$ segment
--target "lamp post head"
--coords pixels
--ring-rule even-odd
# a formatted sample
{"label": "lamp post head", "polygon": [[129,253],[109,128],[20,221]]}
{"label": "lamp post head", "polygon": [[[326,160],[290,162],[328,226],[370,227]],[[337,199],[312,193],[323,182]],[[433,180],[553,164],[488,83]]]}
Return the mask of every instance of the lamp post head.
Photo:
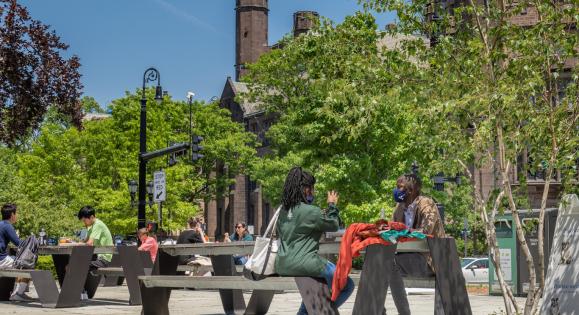
{"label": "lamp post head", "polygon": [[155,101],[156,99],[157,104],[161,104],[161,103],[163,100],[163,94],[162,87],[159,85],[157,85],[156,88],[155,97]]}
{"label": "lamp post head", "polygon": [[138,188],[138,184],[136,180],[130,180],[128,183],[129,192],[133,195],[134,194],[136,194]]}
{"label": "lamp post head", "polygon": [[149,181],[146,186],[146,188],[147,194],[152,195],[153,193],[153,182],[151,181]]}
{"label": "lamp post head", "polygon": [[135,205],[135,199],[138,187],[138,184],[136,180],[131,180],[128,182],[128,186],[131,199],[131,207],[134,207]]}

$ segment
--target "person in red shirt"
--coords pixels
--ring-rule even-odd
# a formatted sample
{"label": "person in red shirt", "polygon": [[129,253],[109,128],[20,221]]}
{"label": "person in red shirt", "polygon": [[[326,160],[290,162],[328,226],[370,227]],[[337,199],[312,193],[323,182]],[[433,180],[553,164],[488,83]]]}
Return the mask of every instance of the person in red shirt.
{"label": "person in red shirt", "polygon": [[152,261],[155,262],[155,261],[157,254],[158,248],[158,244],[155,238],[150,236],[146,228],[142,228],[138,230],[137,235],[141,243],[140,248],[139,246],[138,250],[143,251],[149,251],[151,256]]}

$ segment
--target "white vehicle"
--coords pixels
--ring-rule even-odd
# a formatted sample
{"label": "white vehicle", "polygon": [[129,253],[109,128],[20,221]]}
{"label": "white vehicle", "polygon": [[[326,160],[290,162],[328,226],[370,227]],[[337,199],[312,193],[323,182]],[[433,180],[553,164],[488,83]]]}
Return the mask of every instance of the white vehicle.
{"label": "white vehicle", "polygon": [[468,257],[462,259],[461,264],[462,271],[466,282],[469,283],[489,283],[489,258],[480,258]]}

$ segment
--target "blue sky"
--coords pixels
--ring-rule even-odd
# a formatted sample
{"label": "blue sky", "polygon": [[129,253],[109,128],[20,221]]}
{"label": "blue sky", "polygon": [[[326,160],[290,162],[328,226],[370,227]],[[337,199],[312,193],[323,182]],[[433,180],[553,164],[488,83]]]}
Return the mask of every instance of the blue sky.
{"label": "blue sky", "polygon": [[[177,99],[185,99],[187,91],[195,91],[197,99],[208,100],[213,96],[220,96],[226,77],[234,77],[235,49],[235,0],[22,0],[18,1],[28,8],[33,18],[47,24],[70,46],[67,54],[75,54],[80,57],[84,95],[93,96],[103,108],[113,99],[123,97],[126,90],[133,91],[141,85],[143,72],[151,65],[160,70],[162,87]],[[342,22],[344,17],[362,9],[356,0],[269,0],[269,45],[273,44],[292,29],[292,14],[299,10],[313,10],[336,22]],[[383,14],[376,17],[381,28],[394,20],[393,14]]]}

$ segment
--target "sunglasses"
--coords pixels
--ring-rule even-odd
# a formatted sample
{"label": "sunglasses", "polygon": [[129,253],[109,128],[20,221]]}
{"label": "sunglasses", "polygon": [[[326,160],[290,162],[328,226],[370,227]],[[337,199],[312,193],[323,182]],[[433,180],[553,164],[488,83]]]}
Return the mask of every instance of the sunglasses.
{"label": "sunglasses", "polygon": [[242,228],[243,228],[243,226],[236,226],[236,228],[239,228],[237,229]]}

